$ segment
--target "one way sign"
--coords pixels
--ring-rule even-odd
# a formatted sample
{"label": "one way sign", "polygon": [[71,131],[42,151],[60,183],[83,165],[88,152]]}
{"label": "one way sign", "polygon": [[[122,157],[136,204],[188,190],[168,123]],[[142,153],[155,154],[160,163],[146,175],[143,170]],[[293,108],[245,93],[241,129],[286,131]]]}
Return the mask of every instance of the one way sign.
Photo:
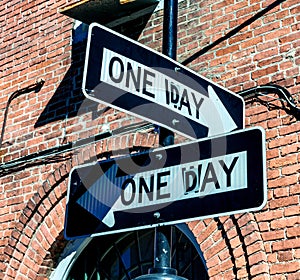
{"label": "one way sign", "polygon": [[95,23],[90,25],[83,81],[83,93],[88,98],[134,115],[172,130],[193,139],[222,134],[244,127],[244,100],[239,96],[203,77],[165,56],[157,52],[100,25]]}
{"label": "one way sign", "polygon": [[266,185],[265,144],[264,131],[259,128],[252,128],[221,136],[169,147],[86,165],[72,170],[69,182],[65,226],[65,238],[70,239],[85,236],[100,235],[181,222],[197,219],[257,210],[261,209],[266,204]]}

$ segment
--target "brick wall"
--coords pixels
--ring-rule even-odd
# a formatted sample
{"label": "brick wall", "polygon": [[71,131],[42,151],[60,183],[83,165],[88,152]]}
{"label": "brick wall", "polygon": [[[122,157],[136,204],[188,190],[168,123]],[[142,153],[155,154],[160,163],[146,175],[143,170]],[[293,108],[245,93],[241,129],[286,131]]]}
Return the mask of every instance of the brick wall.
{"label": "brick wall", "polygon": [[[62,81],[71,61],[71,34],[72,22],[69,18],[57,17],[57,10],[63,1],[4,1],[0,8],[1,35],[0,66],[0,86],[1,90],[0,105],[0,123],[3,124],[5,110],[7,110],[7,120],[1,148],[1,159],[2,163],[18,159],[30,154],[58,145],[63,132],[63,123],[50,123],[44,126],[36,126],[38,119],[52,95]],[[1,226],[0,251],[0,279],[28,279],[36,277],[39,264],[38,258],[43,258],[42,250],[35,250],[33,236],[34,232],[33,227],[43,220],[43,214],[49,213],[50,197],[44,205],[39,205],[43,212],[38,212],[37,216],[29,222],[29,218],[37,211],[31,207],[34,195],[55,167],[50,165],[42,164],[19,165],[13,170],[6,172],[2,170],[0,182],[0,222]],[[8,100],[13,93],[33,85],[42,79],[46,81],[39,93],[31,90],[27,93],[16,96],[8,105]],[[44,239],[38,243],[46,249],[46,240]],[[23,259],[27,266],[19,265]],[[62,209],[62,204],[58,205]],[[27,228],[25,225],[28,220]],[[28,255],[24,258],[27,251]]]}
{"label": "brick wall", "polygon": [[[103,158],[107,153],[116,155],[157,145],[157,138],[151,129],[140,131],[132,126],[141,121],[110,108],[84,100],[81,91],[81,86],[85,41],[72,43],[72,32],[73,20],[58,13],[58,8],[64,6],[67,1],[38,0],[34,1],[5,1],[0,7],[0,90],[0,123],[4,122],[6,107],[11,94],[28,87],[43,79],[45,83],[38,92],[34,89],[16,96],[9,104],[4,136],[1,149],[0,190],[0,279],[49,279],[50,272],[57,266],[57,258],[66,243],[62,236],[68,175],[72,167],[96,157]],[[279,97],[275,92],[266,96],[246,98],[246,126],[261,126],[266,129],[267,149],[268,203],[261,212],[190,222],[189,227],[196,237],[204,254],[211,279],[300,279],[300,260],[299,154],[298,117],[287,109],[286,103],[275,99]],[[300,89],[299,67],[300,63],[300,5],[298,0],[266,1],[259,0],[239,1],[232,0],[216,1],[205,0],[180,2],[178,25],[178,61],[182,62],[201,49],[201,55],[187,65],[191,69],[236,92],[259,85],[274,83],[286,87],[297,103]],[[82,139],[102,132],[108,125],[111,131],[127,127],[130,131],[70,152],[29,161],[27,156]],[[152,17],[139,40],[143,43],[157,50],[161,50],[163,11],[158,11]]]}

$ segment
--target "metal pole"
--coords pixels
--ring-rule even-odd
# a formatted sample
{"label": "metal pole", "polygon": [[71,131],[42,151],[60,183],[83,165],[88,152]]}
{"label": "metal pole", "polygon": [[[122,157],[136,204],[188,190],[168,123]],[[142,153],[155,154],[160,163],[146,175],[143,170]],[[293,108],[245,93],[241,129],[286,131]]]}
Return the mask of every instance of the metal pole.
{"label": "metal pole", "polygon": [[176,270],[171,268],[171,251],[170,247],[171,233],[171,229],[166,227],[160,227],[155,229],[154,250],[154,267],[149,271],[152,273],[164,273],[175,274],[176,276]]}
{"label": "metal pole", "polygon": [[167,235],[171,233],[170,229],[165,227],[161,227],[156,229],[155,233],[154,254],[154,267],[149,270],[147,275],[143,275],[136,278],[133,280],[189,280],[185,278],[177,275],[177,270],[171,267],[171,253],[169,241]]}
{"label": "metal pole", "polygon": [[[155,229],[154,250],[154,267],[150,269],[148,275],[143,275],[135,279],[136,280],[187,280],[187,279],[176,275],[177,273],[176,269],[171,268],[171,251],[170,247],[171,237],[171,229],[164,227],[159,227]],[[177,42],[177,29],[178,7],[178,0],[164,0],[164,7],[163,30],[163,40],[162,53],[175,60],[176,60]],[[162,146],[166,146],[174,144],[174,133],[164,128],[160,128],[159,144]]]}
{"label": "metal pole", "polygon": [[[163,32],[162,53],[175,60],[176,60],[177,56],[177,29],[178,7],[178,0],[164,0]],[[169,233],[166,232],[166,228],[161,227],[156,229],[155,234],[154,266],[153,270],[158,273],[162,270],[167,268],[171,268],[171,260],[170,245],[168,240],[167,235],[169,235],[171,241],[171,229],[169,229]],[[174,133],[167,129],[161,127],[160,132],[159,141],[161,146],[168,146],[174,144]],[[169,272],[172,274],[175,272],[171,271]]]}
{"label": "metal pole", "polygon": [[[176,60],[177,54],[176,56],[177,50],[177,29],[178,7],[178,0],[164,0],[164,6],[163,29],[163,38],[162,53],[175,60]],[[167,129],[161,127],[160,130],[159,144],[162,146],[166,146],[174,144],[174,133]]]}
{"label": "metal pole", "polygon": [[162,53],[175,60],[176,60],[177,55],[177,29],[178,7],[178,0],[164,0],[164,8],[163,29],[163,40]]}
{"label": "metal pole", "polygon": [[[175,60],[176,60],[177,54],[177,29],[178,7],[178,0],[164,0],[164,9],[163,28],[163,32],[162,53]],[[171,268],[171,249],[170,245],[172,237],[171,228],[160,227],[155,229],[154,260],[154,267],[151,272],[154,273],[168,273],[177,275],[175,271]],[[160,132],[159,139],[161,146],[168,146],[174,144],[174,133],[169,130],[164,128],[160,128]]]}
{"label": "metal pole", "polygon": [[[177,29],[178,7],[178,0],[164,0],[163,32],[162,53],[175,60],[177,56]],[[169,233],[166,233],[166,228],[160,228],[162,227],[156,229],[155,234],[154,269],[156,272],[160,272],[159,270],[166,268],[171,268],[171,260],[170,245],[166,234],[169,234],[171,241],[171,231],[169,228]],[[160,132],[159,141],[161,146],[168,146],[174,144],[174,133],[169,130],[164,128],[160,128]]]}

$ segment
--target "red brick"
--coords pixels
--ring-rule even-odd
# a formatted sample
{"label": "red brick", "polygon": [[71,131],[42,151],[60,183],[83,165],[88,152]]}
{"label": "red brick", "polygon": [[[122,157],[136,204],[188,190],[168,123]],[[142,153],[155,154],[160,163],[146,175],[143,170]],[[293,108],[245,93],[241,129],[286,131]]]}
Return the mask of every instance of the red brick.
{"label": "red brick", "polygon": [[300,193],[300,189],[298,184],[294,184],[296,185],[290,186],[290,194],[292,195],[299,194]]}
{"label": "red brick", "polygon": [[269,223],[267,222],[260,222],[258,225],[261,232],[268,231],[270,230]]}
{"label": "red brick", "polygon": [[291,135],[289,136],[282,137],[278,138],[273,139],[275,140],[270,140],[268,146],[269,148],[273,148],[288,145],[290,145],[296,142],[297,142],[297,136],[295,135]]}
{"label": "red brick", "polygon": [[238,234],[236,228],[232,228],[226,232],[227,237],[230,239],[236,237]]}
{"label": "red brick", "polygon": [[262,237],[262,238],[264,241],[277,240],[284,238],[285,235],[284,230],[271,230],[273,231],[265,232],[261,233]]}
{"label": "red brick", "polygon": [[266,280],[270,279],[270,277],[268,273],[264,273],[264,274],[253,277],[252,276],[252,280]]}
{"label": "red brick", "polygon": [[280,251],[284,250],[300,248],[300,239],[298,238],[299,239],[295,238],[297,239],[291,239],[279,241],[272,243],[272,249],[275,251]]}
{"label": "red brick", "polygon": [[300,170],[300,164],[294,164],[296,165],[287,166],[283,168],[282,169],[282,174],[284,175],[288,175],[298,173]]}
{"label": "red brick", "polygon": [[236,237],[230,240],[230,243],[232,248],[237,248],[240,244],[241,246],[241,242],[239,236]]}
{"label": "red brick", "polygon": [[251,267],[250,268],[250,272],[252,276],[259,275],[257,274],[269,273],[269,265],[267,263],[263,263],[261,264],[255,265]]}
{"label": "red brick", "polygon": [[277,258],[277,254],[275,253],[269,253],[267,258],[269,263],[274,263],[278,262]]}
{"label": "red brick", "polygon": [[210,236],[213,232],[217,230],[217,227],[215,222],[211,221],[211,222],[203,232],[197,237],[197,241],[200,243]]}
{"label": "red brick", "polygon": [[269,221],[277,219],[283,217],[283,210],[271,210],[273,211],[263,212],[257,213],[255,214],[257,221]]}
{"label": "red brick", "polygon": [[231,45],[231,46],[224,49],[222,49],[218,51],[217,51],[216,55],[218,56],[222,56],[227,54],[235,52],[235,51],[239,50],[240,46],[239,48],[239,44],[235,44],[237,45]]}
{"label": "red brick", "polygon": [[[7,161],[75,140],[86,135],[94,135],[109,118],[112,130],[135,123],[123,114],[114,114],[114,110],[105,110],[106,106],[94,106],[101,115],[79,127],[79,123],[86,122],[85,115],[73,116],[79,103],[75,98],[80,89],[82,79],[79,75],[83,66],[77,56],[84,58],[84,49],[70,43],[73,20],[56,12],[64,1],[46,1],[6,1],[0,8],[0,29],[4,35],[0,52],[2,56],[0,83],[1,87],[0,108],[4,110],[9,93],[35,82],[37,78],[42,77],[47,81],[40,92],[32,92],[13,101],[6,127],[5,140],[5,155],[0,159]],[[238,222],[243,235],[248,237],[255,231],[264,239],[265,250],[273,270],[282,269],[282,273],[272,274],[271,280],[279,279],[283,276],[288,280],[299,279],[299,272],[287,272],[280,262],[293,263],[300,258],[300,250],[295,243],[293,249],[277,249],[285,243],[286,248],[293,246],[288,242],[296,242],[299,236],[298,225],[295,217],[299,216],[299,139],[298,132],[299,122],[286,111],[272,106],[282,106],[281,102],[271,101],[270,97],[278,95],[268,94],[269,98],[245,98],[247,105],[247,126],[259,125],[265,128],[268,148],[267,154],[268,194],[269,200],[264,210],[254,213],[259,227],[254,223],[255,219],[246,220],[241,227],[242,218]],[[300,87],[298,49],[300,45],[299,36],[299,0],[289,0],[283,2],[261,17],[203,55],[188,66],[208,76],[222,85],[236,91],[270,82],[287,87],[297,103]],[[17,246],[20,252],[30,245],[42,253],[29,254],[24,259],[28,266],[21,264],[18,274],[16,260],[5,259],[8,269],[0,274],[0,279],[42,279],[46,269],[40,267],[42,257],[49,253],[45,251],[58,233],[63,215],[65,199],[59,200],[66,193],[66,182],[57,187],[57,181],[68,174],[69,170],[48,177],[61,164],[48,162],[39,166],[32,166],[29,174],[22,179],[17,179],[26,173],[28,169],[0,179],[0,227],[4,229],[0,243],[0,271],[2,267],[4,247],[14,228],[21,233],[19,246],[15,235],[9,244]],[[272,4],[273,0],[261,1],[230,1],[180,3],[179,27],[178,34],[180,46],[178,52],[180,61],[213,42],[255,15],[260,10]],[[228,216],[224,222],[224,228],[230,240],[238,268],[234,272],[227,247],[213,256],[210,261],[220,259],[220,263],[216,264],[212,279],[246,279],[250,277],[244,263],[242,240],[237,234],[236,226]],[[154,140],[149,135],[133,133],[105,141],[95,149],[82,150],[82,154],[72,160],[72,164],[80,163],[99,152],[112,151],[117,148],[125,149],[134,145],[146,145],[152,148]],[[223,233],[211,219],[193,226],[193,230],[205,251],[214,248],[215,240],[219,240]],[[157,11],[152,16],[140,39],[150,47],[161,50],[163,11]],[[54,121],[55,111],[50,122],[39,126],[37,121],[40,116],[48,113],[54,99],[67,89],[70,97],[68,115]],[[255,264],[255,254],[260,255],[263,263],[263,241],[259,239],[246,247],[249,258]],[[270,279],[268,268],[250,266],[252,280]],[[47,241],[40,234],[42,218],[45,218],[46,229],[53,238]],[[57,208],[57,214],[47,218],[53,207]],[[47,189],[36,189],[47,180]],[[63,93],[60,102],[64,107],[67,103]],[[41,248],[37,247],[33,238],[38,238]],[[0,113],[0,123],[4,119]],[[33,198],[34,192],[40,195]],[[247,244],[252,240],[246,239]]]}
{"label": "red brick", "polygon": [[289,194],[289,188],[287,187],[283,188],[278,188],[274,189],[273,194],[274,192],[274,198],[287,197]]}
{"label": "red brick", "polygon": [[223,261],[231,257],[229,252],[230,251],[226,249],[218,253],[218,256],[221,261]]}
{"label": "red brick", "polygon": [[252,222],[241,228],[241,232],[243,236],[248,236],[246,235],[250,234],[255,231],[259,231],[258,226],[256,223]]}
{"label": "red brick", "polygon": [[287,236],[288,238],[295,237],[296,237],[300,236],[300,227],[299,222],[298,220],[298,225],[296,227],[288,228],[287,231]]}
{"label": "red brick", "polygon": [[284,209],[284,216],[300,215],[300,205],[298,205],[294,206],[288,207]]}
{"label": "red brick", "polygon": [[216,243],[211,239],[213,238],[209,238],[207,239],[200,244],[201,249],[203,252],[207,250],[209,248],[214,244]]}
{"label": "red brick", "polygon": [[255,253],[248,257],[249,265],[252,266],[258,263],[262,262],[266,262],[267,260],[267,258],[265,252],[260,251],[260,252]]}
{"label": "red brick", "polygon": [[243,246],[241,246],[241,244],[239,245],[235,248],[233,250],[233,255],[235,259],[236,259],[246,254],[245,253]]}
{"label": "red brick", "polygon": [[287,277],[287,280],[298,280],[300,276],[300,272],[296,272],[294,273],[289,273]]}
{"label": "red brick", "polygon": [[238,279],[245,279],[249,276],[248,273],[247,269],[246,268],[242,268],[237,271],[237,275]]}
{"label": "red brick", "polygon": [[248,235],[244,238],[244,242],[246,246],[250,246],[249,245],[256,242],[257,241],[261,240],[260,235],[260,233],[256,232],[251,233],[250,235]]}
{"label": "red brick", "polygon": [[216,274],[220,273],[221,269],[221,266],[219,265],[214,267],[213,267],[208,270],[208,274],[210,278],[213,278],[213,276],[218,275]]}
{"label": "red brick", "polygon": [[297,183],[298,181],[298,176],[294,174],[292,175],[287,175],[283,177],[274,179],[268,181],[268,187],[271,188],[275,188],[287,186],[293,185]]}
{"label": "red brick", "polygon": [[289,261],[293,259],[293,253],[290,251],[285,251],[281,252],[278,252],[278,261],[280,262]]}
{"label": "red brick", "polygon": [[205,259],[209,260],[212,257],[216,254],[221,251],[225,248],[226,248],[226,245],[224,240],[222,240],[219,242],[214,244],[204,252],[204,255]]}
{"label": "red brick", "polygon": [[188,225],[189,227],[193,232],[196,237],[203,231],[205,227],[201,221],[192,221],[194,222],[189,222]]}
{"label": "red brick", "polygon": [[282,37],[287,34],[289,34],[290,30],[290,28],[289,27],[285,27],[287,28],[283,28],[275,31],[269,32],[266,36],[265,34],[265,39],[266,41],[271,40],[277,38],[279,38],[280,41],[280,37]]}
{"label": "red brick", "polygon": [[227,260],[222,262],[221,267],[221,271],[223,272],[227,270],[232,268],[233,267],[233,263],[232,259],[227,259]]}
{"label": "red brick", "polygon": [[247,252],[249,256],[252,254],[253,254],[260,251],[264,251],[263,242],[259,240],[259,241],[256,242],[250,245],[248,245],[246,249],[247,249]]}
{"label": "red brick", "polygon": [[210,268],[216,266],[220,264],[220,260],[218,256],[214,256],[213,258],[209,259],[206,263],[207,267]]}
{"label": "red brick", "polygon": [[278,274],[290,272],[295,272],[299,270],[300,268],[300,262],[298,261],[293,261],[295,262],[290,262],[278,264],[273,264],[270,268],[270,274]]}
{"label": "red brick", "polygon": [[[269,129],[274,128],[275,128],[279,127],[282,123],[282,120],[279,118],[276,118],[268,120],[267,125]],[[276,130],[277,133],[277,128]]]}
{"label": "red brick", "polygon": [[270,209],[274,209],[283,207],[292,205],[296,205],[299,204],[299,197],[295,196],[290,196],[292,197],[287,197],[283,198],[273,199],[273,200],[269,202],[269,205]]}
{"label": "red brick", "polygon": [[[236,215],[237,220],[238,219],[237,223],[238,222],[239,227],[241,227],[249,224],[250,222],[252,225],[253,218],[253,214],[251,213],[244,213],[246,214]],[[251,225],[250,226],[251,228]]]}

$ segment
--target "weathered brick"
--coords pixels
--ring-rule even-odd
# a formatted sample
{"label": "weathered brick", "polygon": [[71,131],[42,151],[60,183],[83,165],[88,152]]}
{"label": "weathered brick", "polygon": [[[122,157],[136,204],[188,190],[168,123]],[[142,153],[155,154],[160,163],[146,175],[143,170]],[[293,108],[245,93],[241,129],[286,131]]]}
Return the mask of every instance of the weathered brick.
{"label": "weathered brick", "polygon": [[289,261],[293,259],[293,253],[290,251],[285,251],[281,252],[278,252],[278,261],[281,262]]}
{"label": "weathered brick", "polygon": [[213,221],[211,221],[205,230],[197,237],[197,241],[200,243],[210,236],[213,232],[217,230],[217,227],[215,222]]}
{"label": "weathered brick", "polygon": [[274,139],[269,141],[268,147],[271,148],[273,148],[283,146],[290,145],[296,142],[297,142],[297,136],[295,135],[290,135],[288,136],[282,137]]}
{"label": "weathered brick", "polygon": [[274,210],[265,212],[256,213],[255,215],[257,220],[260,221],[269,221],[277,219],[283,217],[283,210],[278,209]]}
{"label": "weathered brick", "polygon": [[290,228],[287,229],[287,233],[286,233],[288,238],[295,237],[296,237],[300,236],[300,229],[299,220],[297,226]]}
{"label": "weathered brick", "polygon": [[285,208],[284,212],[284,216],[286,216],[299,215],[300,213],[300,205],[295,205],[297,206],[293,206]]}
{"label": "weathered brick", "polygon": [[273,194],[274,194],[274,198],[287,197],[289,194],[289,188],[287,187],[283,188],[278,188],[274,189]]}
{"label": "weathered brick", "polygon": [[269,202],[269,205],[270,209],[274,209],[278,208],[292,205],[296,205],[299,204],[299,197],[295,196],[288,196],[290,197],[286,197],[275,199],[273,199],[273,200]]}
{"label": "weathered brick", "polygon": [[284,230],[273,230],[269,232],[265,232],[261,233],[262,237],[262,238],[264,241],[277,240],[284,238],[285,235]]}
{"label": "weathered brick", "polygon": [[291,239],[274,242],[272,245],[272,249],[275,251],[278,251],[291,249],[295,249],[300,247],[300,239],[296,239]]}
{"label": "weathered brick", "polygon": [[250,268],[250,272],[252,276],[259,275],[257,274],[269,273],[269,267],[267,263],[263,263],[255,265],[254,265]]}
{"label": "weathered brick", "polygon": [[263,241],[260,240],[248,246],[247,247],[247,253],[249,256],[255,253],[260,251],[264,251]]}
{"label": "weathered brick", "polygon": [[293,175],[289,175],[283,176],[280,178],[273,179],[268,181],[268,187],[271,188],[275,188],[287,186],[293,185],[298,183],[298,176],[295,174],[291,174]]}
{"label": "weathered brick", "polygon": [[261,252],[258,252],[249,256],[248,261],[249,261],[249,265],[251,266],[261,262],[266,262],[267,260],[267,258],[265,252],[259,251]]}
{"label": "weathered brick", "polygon": [[278,274],[283,273],[294,272],[299,271],[300,267],[300,265],[299,261],[293,261],[295,262],[290,262],[278,264],[275,264],[271,265],[270,270],[270,274]]}

